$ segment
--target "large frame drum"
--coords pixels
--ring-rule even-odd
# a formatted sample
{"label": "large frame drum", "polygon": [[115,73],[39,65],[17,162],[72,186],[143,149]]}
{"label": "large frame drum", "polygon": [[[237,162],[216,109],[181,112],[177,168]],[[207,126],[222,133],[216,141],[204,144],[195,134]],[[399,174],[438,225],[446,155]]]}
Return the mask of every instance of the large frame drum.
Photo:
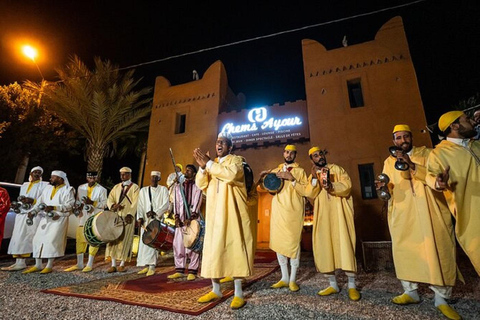
{"label": "large frame drum", "polygon": [[108,211],[103,211],[92,216],[85,222],[84,229],[84,234],[87,241],[90,245],[97,247],[105,243],[113,242],[119,238],[122,234],[124,230],[124,223],[123,219],[114,212]]}
{"label": "large frame drum", "polygon": [[147,226],[143,234],[142,238],[142,242],[146,245],[157,250],[162,251],[167,251],[173,249],[173,242],[175,233],[175,229],[163,223],[158,220],[152,220]]}

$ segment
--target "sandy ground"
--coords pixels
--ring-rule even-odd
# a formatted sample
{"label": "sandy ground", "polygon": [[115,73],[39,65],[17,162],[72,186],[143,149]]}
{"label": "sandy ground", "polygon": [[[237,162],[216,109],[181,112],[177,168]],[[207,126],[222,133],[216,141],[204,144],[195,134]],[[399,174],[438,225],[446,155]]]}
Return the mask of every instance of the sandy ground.
{"label": "sandy ground", "polygon": [[[214,308],[196,317],[160,310],[121,304],[120,303],[60,296],[43,293],[39,290],[100,279],[113,276],[106,273],[107,265],[103,264],[87,275],[80,272],[67,273],[62,271],[61,265],[75,264],[75,255],[70,253],[57,263],[53,273],[46,275],[36,273],[24,275],[19,272],[0,272],[0,319],[180,319],[359,319],[445,319],[433,304],[433,292],[425,285],[421,285],[419,291],[422,301],[418,305],[398,306],[391,303],[391,298],[403,291],[393,271],[364,272],[360,264],[357,284],[362,296],[361,301],[355,302],[348,300],[346,285],[346,277],[341,272],[338,277],[342,291],[335,296],[323,297],[317,295],[318,291],[328,286],[327,279],[315,271],[312,254],[305,251],[302,255],[298,276],[300,291],[293,293],[286,288],[272,290],[269,286],[280,279],[280,270],[244,289],[247,305],[239,310],[232,311],[229,307],[232,297]],[[450,304],[466,319],[480,319],[480,279],[466,257],[459,254],[459,266],[466,280],[466,284],[458,283],[454,289]],[[0,267],[11,265],[13,260],[4,255],[0,259]],[[162,258],[161,264],[174,264],[171,254]],[[139,271],[132,262],[127,265],[129,273]],[[33,264],[33,259],[28,259],[29,264]]]}

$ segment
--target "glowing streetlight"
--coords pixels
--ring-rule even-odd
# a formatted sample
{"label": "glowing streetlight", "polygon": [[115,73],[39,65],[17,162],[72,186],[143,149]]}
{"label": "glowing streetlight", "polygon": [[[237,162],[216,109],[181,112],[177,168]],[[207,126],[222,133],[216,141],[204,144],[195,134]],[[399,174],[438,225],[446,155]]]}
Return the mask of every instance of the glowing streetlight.
{"label": "glowing streetlight", "polygon": [[33,61],[42,78],[42,82],[44,79],[44,77],[35,59],[37,57],[38,53],[38,52],[36,49],[29,45],[26,45],[22,47],[22,50],[25,55]]}
{"label": "glowing streetlight", "polygon": [[26,46],[23,46],[22,50],[25,55],[34,61],[38,53],[38,51],[34,48],[29,45],[24,45]]}

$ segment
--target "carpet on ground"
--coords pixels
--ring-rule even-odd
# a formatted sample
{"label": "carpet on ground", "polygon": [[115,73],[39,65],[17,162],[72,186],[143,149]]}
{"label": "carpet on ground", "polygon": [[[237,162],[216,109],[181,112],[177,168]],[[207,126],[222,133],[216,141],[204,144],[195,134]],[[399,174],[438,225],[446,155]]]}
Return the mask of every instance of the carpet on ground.
{"label": "carpet on ground", "polygon": [[[199,297],[211,291],[211,280],[200,277],[193,281],[187,281],[186,277],[179,279],[171,280],[166,277],[176,271],[174,266],[156,267],[156,274],[148,277],[134,273],[78,284],[71,285],[57,288],[41,290],[46,293],[92,299],[112,301],[128,304],[160,309],[192,315],[198,315],[212,308],[232,296],[234,292],[233,282],[221,284],[223,298],[219,300],[203,304],[196,302]],[[254,269],[253,275],[245,279],[244,288],[265,277],[278,269],[275,252],[269,251],[258,251],[255,256]]]}

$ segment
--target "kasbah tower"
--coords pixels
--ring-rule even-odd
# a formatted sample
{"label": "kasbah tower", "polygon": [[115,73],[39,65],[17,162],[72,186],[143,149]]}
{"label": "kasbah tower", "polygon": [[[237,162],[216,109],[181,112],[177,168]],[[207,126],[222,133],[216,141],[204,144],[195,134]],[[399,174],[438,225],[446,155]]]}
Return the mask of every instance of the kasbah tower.
{"label": "kasbah tower", "polygon": [[[389,239],[385,206],[376,196],[374,181],[383,168],[383,161],[389,156],[388,147],[392,145],[392,130],[395,124],[407,124],[411,127],[415,145],[432,147],[431,138],[425,130],[427,124],[416,76],[401,17],[394,17],[381,27],[372,41],[329,50],[315,40],[305,39],[302,43],[306,99],[272,106],[293,110],[307,106],[309,138],[288,142],[297,145],[297,161],[309,175],[311,166],[307,151],[312,145],[328,150],[327,161],[341,166],[348,172],[352,180],[357,242]],[[215,155],[215,143],[219,128],[218,118],[220,114],[232,116],[252,106],[245,106],[245,98],[242,93],[235,95],[229,87],[225,67],[221,61],[216,61],[206,71],[201,79],[173,86],[161,75],[156,80],[150,126],[145,173],[155,170],[162,171],[162,184],[173,170],[169,149],[173,149],[176,162],[185,165],[191,163],[196,165],[192,153],[198,147]],[[283,150],[285,143],[245,147],[236,146],[234,153],[245,157],[254,171],[256,180],[261,171],[274,168],[283,162]],[[257,244],[259,248],[268,248],[271,195],[263,193],[259,200]],[[144,185],[149,184],[149,176],[144,174]]]}

